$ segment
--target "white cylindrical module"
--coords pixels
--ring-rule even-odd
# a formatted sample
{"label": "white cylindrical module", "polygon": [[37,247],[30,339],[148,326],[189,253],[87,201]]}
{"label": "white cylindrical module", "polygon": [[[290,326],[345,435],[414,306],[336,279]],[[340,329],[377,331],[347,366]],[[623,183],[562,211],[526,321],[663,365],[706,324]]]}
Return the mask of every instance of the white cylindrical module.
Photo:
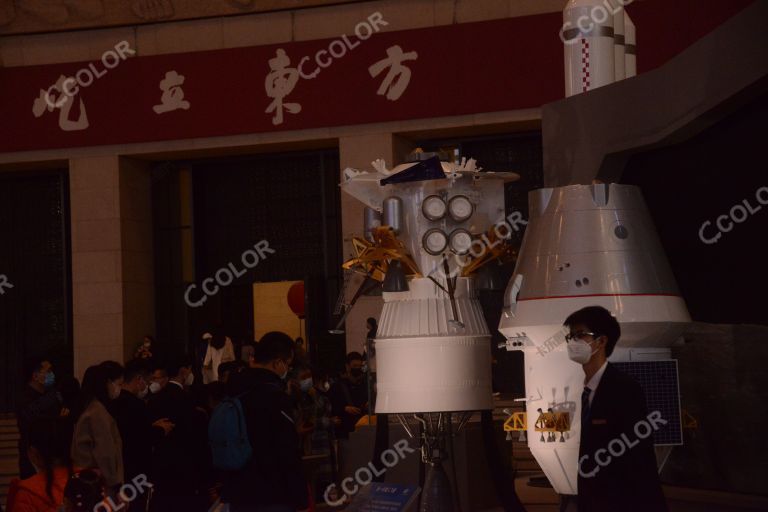
{"label": "white cylindrical module", "polygon": [[567,97],[594,89],[615,82],[615,62],[613,16],[610,9],[600,0],[569,0],[563,13],[564,24],[561,35],[564,45],[565,91]]}
{"label": "white cylindrical module", "polygon": [[396,230],[397,246],[393,249],[386,239],[379,251],[388,261],[395,253],[407,257],[416,272],[408,274],[408,289],[400,292],[383,292],[384,305],[380,316],[375,343],[377,370],[377,388],[376,413],[428,413],[488,410],[493,408],[491,377],[491,336],[471,277],[461,277],[467,264],[484,255],[487,250],[485,234],[493,227],[505,222],[504,184],[518,177],[509,173],[479,173],[472,160],[459,165],[435,160],[444,172],[442,176],[417,176],[425,179],[381,184],[383,180],[401,172],[410,174],[415,163],[404,164],[387,173],[346,170],[342,189],[371,208],[382,212],[382,225],[399,226]]}
{"label": "white cylindrical module", "polygon": [[625,47],[625,77],[628,78],[635,76],[637,72],[636,63],[637,53],[636,28],[628,14],[624,10]]}
{"label": "white cylindrical module", "polygon": [[385,199],[383,203],[382,224],[390,227],[396,235],[401,232],[403,225],[403,208],[402,199],[396,196],[392,196]]}
{"label": "white cylindrical module", "polygon": [[622,4],[619,0],[612,0],[611,2],[613,9],[614,46],[615,68],[615,81],[623,80],[626,76],[625,65],[625,37],[624,8]]}
{"label": "white cylindrical module", "polygon": [[376,342],[377,368],[377,390],[376,413],[404,413],[466,411],[492,409],[490,333],[470,278],[457,278],[455,295],[456,311],[459,323],[453,320],[453,309],[448,295],[427,278],[410,279],[408,291],[383,293],[384,305],[378,327]]}

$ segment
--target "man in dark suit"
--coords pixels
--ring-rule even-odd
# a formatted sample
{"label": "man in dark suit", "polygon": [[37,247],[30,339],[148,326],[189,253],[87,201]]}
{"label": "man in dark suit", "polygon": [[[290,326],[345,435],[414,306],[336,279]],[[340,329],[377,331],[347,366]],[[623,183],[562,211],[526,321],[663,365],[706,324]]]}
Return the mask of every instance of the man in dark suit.
{"label": "man in dark suit", "polygon": [[188,389],[193,383],[192,364],[188,358],[179,358],[164,366],[170,381],[157,393],[152,395],[149,402],[150,419],[154,422],[166,419],[175,426],[168,435],[157,440],[152,457],[152,469],[149,480],[154,486],[154,496],[152,500],[152,510],[163,511],[174,510],[205,511],[208,507],[208,497],[206,491],[211,481],[211,461],[207,437],[207,418],[204,412],[196,408],[195,401]]}
{"label": "man in dark suit", "polygon": [[346,373],[335,383],[330,387],[329,396],[332,407],[332,416],[340,418],[340,423],[335,432],[338,438],[346,440],[351,432],[355,431],[356,424],[367,411],[368,393],[363,370],[363,356],[357,352],[351,352],[347,355],[346,368]]}
{"label": "man in dark suit", "polygon": [[582,395],[578,488],[578,508],[580,512],[636,511],[653,512],[667,510],[658,475],[653,446],[652,432],[665,422],[657,411],[648,414],[642,389],[636,381],[607,362],[620,336],[620,325],[607,309],[597,306],[590,306],[571,314],[564,323],[570,330],[567,349],[570,359],[582,365],[585,373],[585,385]]}
{"label": "man in dark suit", "polygon": [[122,441],[125,481],[132,481],[136,476],[149,474],[150,469],[153,445],[157,443],[173,429],[173,424],[166,418],[153,421],[144,398],[148,395],[148,376],[149,370],[145,359],[134,359],[126,364],[124,374],[124,382],[119,396],[108,404],[108,410],[117,423]]}
{"label": "man in dark suit", "polygon": [[253,362],[246,379],[251,388],[240,396],[244,412],[249,439],[253,452],[251,459],[243,469],[229,473],[222,494],[222,502],[229,503],[231,512],[289,512],[306,509],[308,500],[308,486],[302,470],[300,444],[296,428],[292,401],[286,392],[284,380],[289,370],[293,357],[293,341],[287,334],[280,332],[271,332],[264,335],[256,346]]}

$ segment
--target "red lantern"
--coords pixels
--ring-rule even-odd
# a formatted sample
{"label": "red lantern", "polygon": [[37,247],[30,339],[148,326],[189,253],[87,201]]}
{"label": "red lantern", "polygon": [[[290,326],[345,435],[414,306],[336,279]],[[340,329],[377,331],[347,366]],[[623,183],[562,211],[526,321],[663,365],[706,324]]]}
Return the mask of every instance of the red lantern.
{"label": "red lantern", "polygon": [[304,281],[292,284],[287,294],[287,301],[290,308],[298,317],[299,319],[303,319],[305,316],[305,302]]}

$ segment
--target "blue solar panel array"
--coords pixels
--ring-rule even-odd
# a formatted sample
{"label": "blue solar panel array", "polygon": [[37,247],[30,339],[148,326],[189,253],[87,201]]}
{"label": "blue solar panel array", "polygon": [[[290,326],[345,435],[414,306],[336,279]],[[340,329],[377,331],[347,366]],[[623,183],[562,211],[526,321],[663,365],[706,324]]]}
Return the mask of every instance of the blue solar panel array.
{"label": "blue solar panel array", "polygon": [[643,389],[649,413],[657,410],[661,412],[661,417],[668,422],[654,432],[654,445],[683,445],[678,378],[678,368],[676,360],[661,360],[659,361],[624,362],[612,363],[619,369],[635,378]]}

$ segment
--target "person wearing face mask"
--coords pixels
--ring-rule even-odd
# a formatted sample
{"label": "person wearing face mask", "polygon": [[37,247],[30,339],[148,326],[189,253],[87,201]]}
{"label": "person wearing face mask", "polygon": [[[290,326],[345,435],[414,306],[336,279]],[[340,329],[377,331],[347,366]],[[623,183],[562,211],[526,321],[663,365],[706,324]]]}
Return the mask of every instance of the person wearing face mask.
{"label": "person wearing face mask", "polygon": [[148,473],[150,469],[153,445],[170,433],[174,426],[166,417],[153,421],[145,400],[149,391],[146,361],[141,359],[134,359],[126,364],[124,377],[119,396],[108,404],[108,410],[117,423],[123,444],[124,473],[126,481],[132,481],[135,476]]}
{"label": "person wearing face mask", "polygon": [[288,512],[305,509],[307,505],[307,484],[302,471],[299,438],[293,414],[293,403],[285,388],[285,380],[293,360],[293,341],[287,334],[280,332],[271,332],[264,335],[256,346],[251,368],[247,369],[249,388],[240,396],[253,455],[243,468],[230,474],[224,483],[222,491],[222,502],[229,504],[231,512],[239,512],[263,510]]}
{"label": "person wearing face mask", "polygon": [[103,476],[110,490],[116,490],[124,481],[124,469],[122,451],[122,441],[117,424],[107,409],[108,403],[118,397],[123,380],[123,369],[117,362],[105,362],[99,365],[89,367],[84,374],[81,392],[82,396],[82,412],[77,420],[71,445],[72,458],[74,465],[83,468],[97,468]]}
{"label": "person wearing face mask", "polygon": [[153,337],[146,334],[141,344],[137,348],[134,354],[134,358],[139,359],[143,359],[149,362],[152,360],[155,341]]}
{"label": "person wearing face mask", "polygon": [[317,426],[317,394],[314,390],[312,369],[308,366],[301,366],[296,369],[295,389],[292,395],[295,401],[296,418],[297,431],[300,437],[300,441],[304,455],[312,455],[311,445],[313,434]]}
{"label": "person wearing face mask", "polygon": [[17,422],[20,435],[18,446],[19,454],[19,475],[22,480],[37,474],[27,455],[29,446],[28,439],[29,425],[33,422],[43,420],[52,422],[68,416],[70,411],[63,404],[63,399],[54,387],[55,377],[51,363],[47,359],[40,357],[31,357],[23,364],[24,378],[28,381],[17,400]]}
{"label": "person wearing face mask", "polygon": [[363,356],[357,352],[351,352],[347,355],[346,368],[346,373],[330,388],[329,395],[331,402],[333,416],[340,417],[340,424],[336,430],[337,437],[341,439],[348,439],[349,433],[354,431],[356,423],[367,411],[368,394],[363,369]]}
{"label": "person wearing face mask", "polygon": [[165,368],[161,365],[157,365],[159,366],[154,367],[149,377],[148,387],[148,391],[149,395],[153,395],[158,393],[169,383],[169,378]]}
{"label": "person wearing face mask", "polygon": [[169,361],[165,366],[164,371],[168,378],[167,384],[159,391],[150,395],[148,404],[150,420],[154,423],[165,419],[175,426],[167,434],[156,439],[152,456],[149,480],[154,486],[154,493],[151,503],[151,510],[163,511],[176,510],[206,510],[207,497],[206,492],[211,473],[207,434],[207,418],[204,412],[198,409],[189,388],[194,382],[191,360],[185,356],[180,356]]}
{"label": "person wearing face mask", "polygon": [[[637,511],[667,511],[658,475],[652,436],[641,438],[636,433],[636,425],[647,420],[648,414],[642,389],[636,381],[607,361],[613,352],[621,333],[619,324],[609,311],[599,306],[590,306],[574,312],[563,322],[570,332],[566,337],[568,355],[571,360],[581,365],[585,373],[584,386],[581,398],[581,425],[578,480],[578,512]],[[607,456],[617,451],[615,440],[624,441],[624,452],[619,456]]]}

